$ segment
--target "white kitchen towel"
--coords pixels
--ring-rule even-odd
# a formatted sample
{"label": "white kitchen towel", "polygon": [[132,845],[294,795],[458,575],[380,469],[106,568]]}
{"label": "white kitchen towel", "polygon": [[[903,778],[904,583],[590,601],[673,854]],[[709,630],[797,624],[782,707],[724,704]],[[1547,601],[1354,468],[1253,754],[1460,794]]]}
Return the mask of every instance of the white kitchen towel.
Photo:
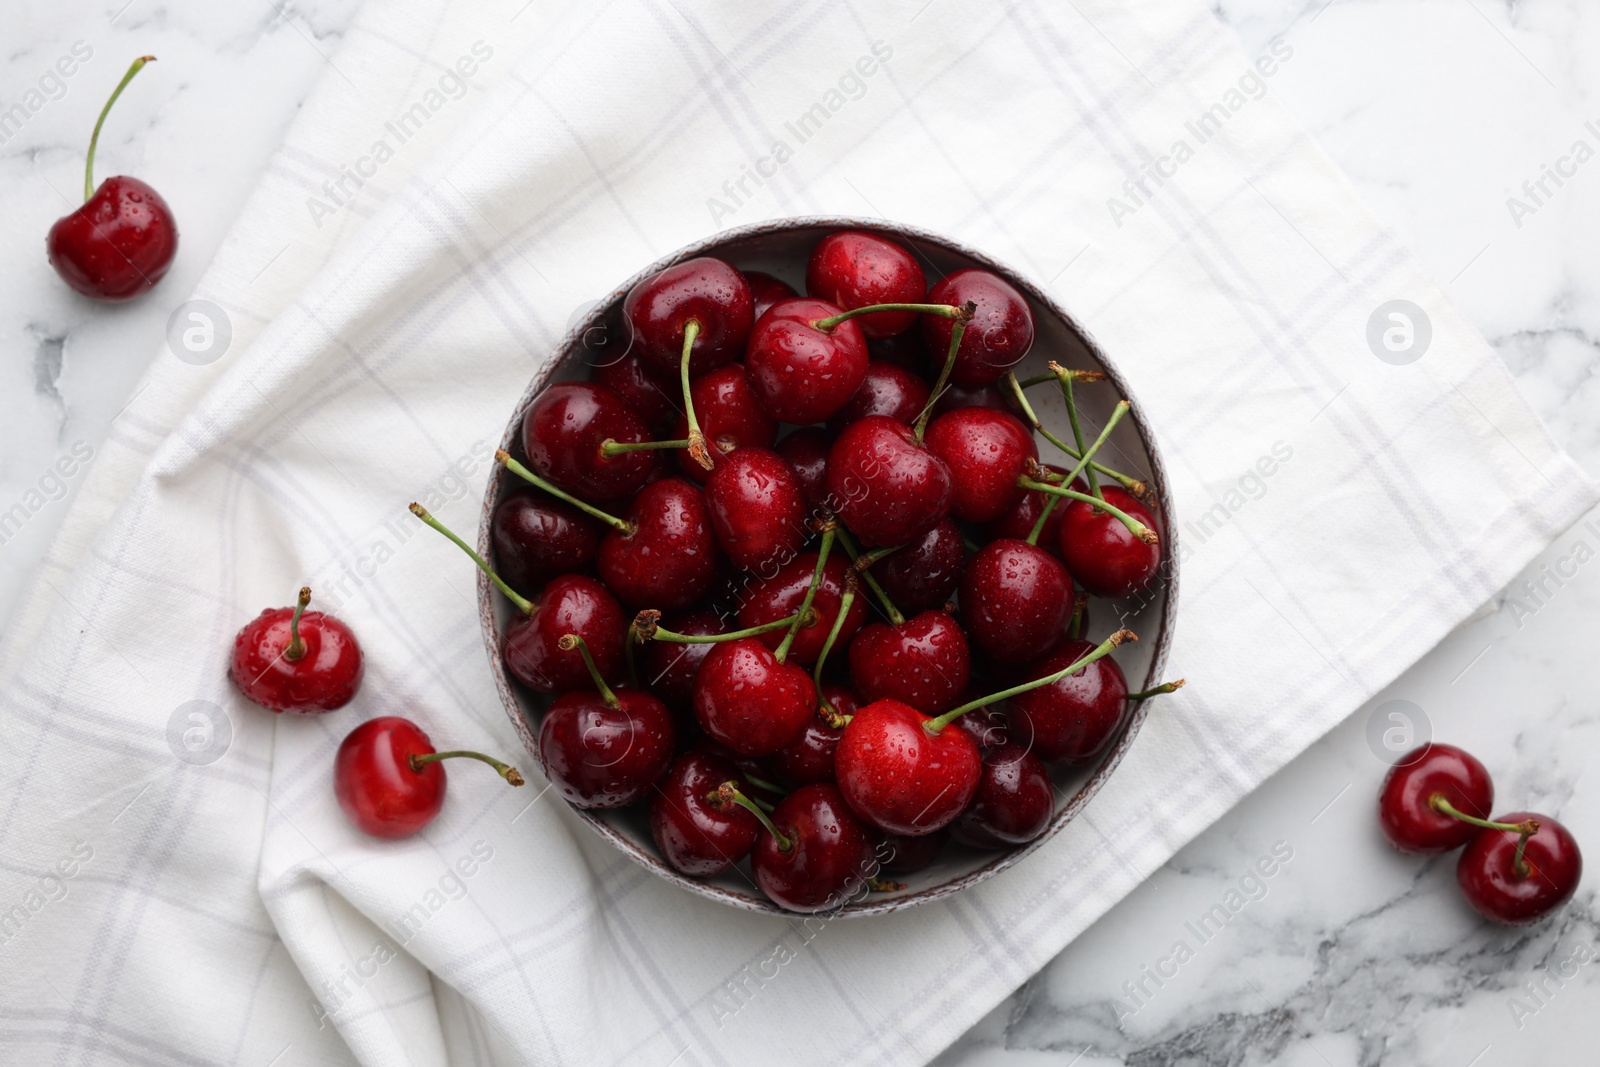
{"label": "white kitchen towel", "polygon": [[[363,11],[198,293],[230,324],[232,343],[159,354],[144,390],[116,424],[0,659],[0,1035],[6,1064],[920,1063],[935,1054],[1204,827],[1414,661],[1596,501],[1596,492],[1523,405],[1502,365],[1275,100],[1272,81],[1295,62],[1294,32],[1249,57],[1191,0],[768,4],[647,0],[593,4],[392,0]],[[714,230],[777,215],[880,215],[951,234],[1031,273],[1092,331],[1132,382],[1171,470],[1185,557],[1172,669],[1191,684],[1154,710],[1126,761],[1081,818],[1018,867],[948,901],[875,920],[804,923],[736,912],[669,887],[612,851],[547,794],[529,756],[530,789],[455,768],[443,816],[414,840],[378,843],[347,827],[329,788],[332,751],[357,720],[393,712],[417,718],[438,742],[512,753],[517,743],[490,686],[467,563],[403,512],[417,498],[470,533],[491,448],[523,387],[579,312],[640,266]],[[241,700],[223,674],[233,632],[308,580],[362,638],[369,672],[353,706],[320,719],[278,719]]]}

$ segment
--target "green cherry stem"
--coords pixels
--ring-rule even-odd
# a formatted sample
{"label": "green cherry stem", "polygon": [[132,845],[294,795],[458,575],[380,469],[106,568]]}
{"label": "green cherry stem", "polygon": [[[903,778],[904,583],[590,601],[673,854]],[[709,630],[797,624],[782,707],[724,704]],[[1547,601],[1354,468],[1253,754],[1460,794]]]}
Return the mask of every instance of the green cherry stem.
{"label": "green cherry stem", "polygon": [[305,655],[306,647],[299,630],[299,624],[302,616],[311,599],[311,590],[309,586],[303,586],[299,592],[296,605],[289,624],[290,639],[283,653],[283,658],[291,663],[297,661]]}
{"label": "green cherry stem", "polygon": [[1142,700],[1160,695],[1169,694],[1183,688],[1186,683],[1186,679],[1179,679],[1174,681],[1161,684],[1146,690],[1128,695],[1127,699],[1131,701]]}
{"label": "green cherry stem", "polygon": [[1515,824],[1490,821],[1471,816],[1457,810],[1442,794],[1436,793],[1429,798],[1429,806],[1434,810],[1464,822],[1481,828],[1518,833],[1519,839],[1513,860],[1513,870],[1521,879],[1531,875],[1531,869],[1525,859],[1525,847],[1529,838],[1538,832],[1540,825],[1539,821],[1531,818]]}
{"label": "green cherry stem", "polygon": [[[1075,602],[1068,628],[1068,637],[1073,640],[1077,640],[1081,638],[1083,632],[1086,613],[1087,596],[1075,596]],[[1053,503],[1060,499],[1052,496],[1049,500]]]}
{"label": "green cherry stem", "polygon": [[[1080,450],[1073,448],[1044,426],[1023,391],[1022,383],[1017,381],[1014,375],[1008,374],[1007,381],[1028,423],[1058,449],[1074,460],[1082,459]],[[1091,469],[1115,480],[1131,493],[1142,500],[1149,500],[1149,487],[1141,480],[1117,471],[1096,460],[1091,462]],[[1059,380],[1054,374],[1048,380]],[[1079,374],[1088,372],[1069,372]]]}
{"label": "green cherry stem", "polygon": [[[1088,448],[1073,469],[1061,478],[1062,483],[1069,485],[1084,472],[1085,468],[1093,462],[1093,457],[1108,438],[1110,434],[1130,408],[1129,401],[1123,400],[1116,405],[1111,416],[1095,440]],[[1027,539],[1028,544],[1035,546],[1053,510],[1060,498],[1050,494],[1042,511]]]}
{"label": "green cherry stem", "polygon": [[665,629],[657,625],[662,612],[654,609],[646,609],[637,615],[630,626],[630,633],[635,641],[661,640],[676,643],[695,644],[720,643],[747,637],[753,637],[789,627],[807,616],[805,611],[800,611],[784,618],[744,629],[723,634],[697,635],[682,634]]}
{"label": "green cherry stem", "polygon": [[[1104,372],[1081,370],[1068,370],[1064,372],[1072,376],[1073,383],[1087,383],[1104,381],[1108,377]],[[1059,377],[1056,373],[1048,372],[1020,380],[1019,385],[1023,388],[1028,388],[1042,384],[1058,382]]]}
{"label": "green cherry stem", "polygon": [[[746,783],[773,794],[782,796],[787,795],[788,791],[780,786],[768,780],[748,774],[743,774]],[[772,810],[769,805],[768,810]]]}
{"label": "green cherry stem", "polygon": [[84,188],[84,198],[86,202],[93,197],[93,183],[92,176],[98,139],[104,122],[113,105],[134,76],[148,63],[156,60],[151,54],[136,58],[105,104],[98,118],[93,130],[86,157]]}
{"label": "green cherry stem", "polygon": [[687,448],[692,458],[706,470],[712,470],[714,465],[709,452],[706,438],[699,425],[693,404],[690,382],[690,367],[693,344],[703,328],[697,319],[690,318],[684,325],[684,337],[680,362],[680,377],[688,430]]}
{"label": "green cherry stem", "polygon": [[863,315],[879,312],[907,312],[931,314],[949,318],[961,318],[964,310],[961,306],[938,304],[904,303],[885,303],[865,306],[844,311],[839,314],[814,321],[811,325],[824,332],[830,332],[841,323]]}
{"label": "green cherry stem", "polygon": [[478,760],[491,766],[509,783],[514,786],[521,786],[525,784],[525,779],[515,767],[481,753],[465,750],[453,750],[423,754],[412,753],[408,757],[408,764],[413,771],[418,772],[426,765],[445,759],[463,757]]}
{"label": "green cherry stem", "polygon": [[512,473],[545,492],[576,507],[595,518],[615,528],[626,535],[631,535],[634,531],[633,525],[625,520],[609,514],[562,490],[530,470],[503,449],[497,449],[495,459]]}
{"label": "green cherry stem", "polygon": [[497,587],[523,614],[530,615],[537,609],[537,605],[518,593],[500,578],[489,564],[470,546],[436,519],[418,503],[413,502],[409,506],[409,510],[427,525],[442,534],[465,552]]}
{"label": "green cherry stem", "polygon": [[[813,680],[820,697],[824,666],[842,630],[845,620],[853,606],[859,580],[855,569],[846,570],[842,596],[838,613],[823,645],[813,671]],[[826,707],[826,700],[821,702]]]}
{"label": "green cherry stem", "polygon": [[1053,511],[1061,499],[1053,494],[1046,494],[1045,505],[1026,539],[1027,544],[1037,546],[1038,541]]}
{"label": "green cherry stem", "polygon": [[838,523],[830,519],[822,524],[822,537],[818,552],[818,557],[808,589],[793,622],[774,654],[777,662],[783,663],[807,615],[811,614],[814,601],[823,577],[827,560],[837,533]]}
{"label": "green cherry stem", "polygon": [[906,620],[870,572],[870,563],[865,567],[859,567],[860,560],[864,558],[856,545],[845,529],[841,528],[837,532],[838,539],[845,549],[861,577],[878,600],[892,624],[899,625]]}
{"label": "green cherry stem", "polygon": [[606,683],[593,660],[585,640],[579,634],[569,633],[559,638],[558,647],[563,651],[578,651],[604,703],[609,707],[616,708],[620,703],[615,693]]}
{"label": "green cherry stem", "polygon": [[[1047,364],[1049,370],[1057,376],[1067,408],[1069,421],[1080,457],[1086,455],[1085,440],[1081,427],[1073,391],[1073,378],[1070,372],[1053,361]],[[1103,494],[1092,466],[1086,476],[1091,493],[1097,499],[1103,499]]]}
{"label": "green cherry stem", "polygon": [[920,442],[923,438],[934,407],[949,381],[966,327],[976,313],[976,303],[969,300],[955,316],[947,355],[940,372],[930,392],[928,401],[918,416],[914,426],[915,437]]}
{"label": "green cherry stem", "polygon": [[1044,687],[1080,670],[1109,654],[1113,649],[1126,642],[1137,640],[1136,635],[1131,631],[1124,629],[1115,633],[1079,660],[1058,671],[1035,680],[1023,683],[990,695],[971,701],[923,723],[923,728],[931,733],[937,734],[962,714],[1037,688]]}
{"label": "green cherry stem", "polygon": [[683,439],[637,442],[618,442],[608,438],[600,447],[601,455],[608,459],[620,455],[638,451],[668,449],[684,449],[690,447],[691,441]]}
{"label": "green cherry stem", "polygon": [[1141,522],[1110,503],[1091,495],[1033,480],[1025,476],[1018,478],[1018,485],[1024,488],[1055,494],[1064,498],[1087,503],[1112,515],[1122,522],[1132,534],[1140,540],[1151,545],[1157,544],[1159,540],[1155,532]]}
{"label": "green cherry stem", "polygon": [[791,852],[795,846],[794,842],[780,832],[766,812],[756,803],[739,790],[735,782],[729,781],[720,786],[717,793],[724,803],[736,803],[750,811],[773,837],[780,850],[786,853]]}

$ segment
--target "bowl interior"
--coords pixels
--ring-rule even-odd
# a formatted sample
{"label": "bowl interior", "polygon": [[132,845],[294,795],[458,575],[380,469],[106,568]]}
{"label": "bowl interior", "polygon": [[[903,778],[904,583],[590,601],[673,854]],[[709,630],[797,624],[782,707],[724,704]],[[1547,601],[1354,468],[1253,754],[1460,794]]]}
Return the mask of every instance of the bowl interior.
{"label": "bowl interior", "polygon": [[[1015,369],[1020,378],[1043,372],[1051,359],[1071,368],[1104,370],[1110,382],[1079,386],[1075,392],[1085,436],[1094,437],[1119,399],[1135,400],[1126,383],[1093,342],[1048,295],[1010,269],[952,241],[913,228],[879,221],[838,218],[812,218],[765,223],[720,234],[638,272],[573,325],[548,370],[532,381],[507,426],[501,446],[521,457],[520,424],[530,401],[553,380],[588,377],[591,367],[619,356],[626,349],[626,328],[621,315],[622,299],[636,281],[674,262],[697,255],[716,255],[745,270],[765,271],[804,291],[805,263],[814,244],[828,233],[841,229],[875,230],[904,243],[919,255],[930,281],[961,267],[978,266],[997,272],[1019,289],[1030,302],[1036,323],[1036,341],[1028,358]],[[1141,640],[1117,649],[1116,658],[1134,691],[1157,683],[1168,650],[1177,587],[1176,538],[1166,480],[1152,437],[1136,403],[1097,456],[1106,465],[1147,481],[1162,535],[1162,568],[1149,589],[1135,600],[1090,602],[1088,638],[1100,641],[1120,625],[1132,629]],[[1056,811],[1045,833],[1030,845],[1007,852],[980,851],[949,842],[936,864],[914,874],[894,876],[908,887],[852,901],[838,913],[846,917],[881,914],[930,901],[975,884],[1018,862],[1067,825],[1115,769],[1137,733],[1148,704],[1135,704],[1123,727],[1091,765],[1052,769],[1057,794]],[[744,863],[715,880],[684,877],[658,857],[643,811],[572,812],[633,859],[685,889],[741,908],[785,914],[759,893]],[[480,574],[479,607],[492,670],[504,705],[527,749],[537,757],[536,735],[545,700],[511,679],[503,669],[497,639],[509,616],[510,604]],[[1028,391],[1041,421],[1065,441],[1072,436],[1060,390],[1047,384]],[[484,498],[477,547],[486,558],[491,554],[490,521],[509,476],[497,464]],[[1040,438],[1040,460],[1054,463],[1066,457]]]}

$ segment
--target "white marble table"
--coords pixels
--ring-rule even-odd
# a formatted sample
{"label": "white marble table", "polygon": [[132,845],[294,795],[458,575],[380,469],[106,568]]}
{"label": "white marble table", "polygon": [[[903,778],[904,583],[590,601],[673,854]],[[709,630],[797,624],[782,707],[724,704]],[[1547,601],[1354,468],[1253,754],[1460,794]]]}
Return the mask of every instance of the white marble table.
{"label": "white marble table", "polygon": [[[1600,957],[1600,920],[1590,879],[1560,918],[1525,931],[1505,931],[1477,922],[1454,891],[1452,861],[1418,863],[1388,851],[1374,828],[1372,801],[1384,766],[1369,744],[1369,727],[1407,700],[1437,737],[1472,748],[1495,772],[1502,806],[1533,807],[1562,817],[1592,857],[1600,857],[1600,787],[1583,773],[1600,746],[1600,658],[1592,649],[1600,629],[1600,514],[1563,536],[1504,596],[1188,847],[946,1053],[944,1064],[1435,1064],[1447,1067],[1592,1062],[1600,1025],[1600,968],[1575,961]],[[168,314],[202,272],[306,93],[323,71],[358,0],[220,5],[194,0],[114,0],[103,6],[12,0],[0,110],[20,99],[79,40],[95,55],[60,89],[50,84],[21,128],[0,129],[1,220],[9,241],[0,265],[0,514],[23,503],[27,519],[0,529],[0,626],[66,508],[78,480],[51,474],[59,456],[90,453],[108,435],[163,335]],[[1600,265],[1587,242],[1600,238],[1600,161],[1575,162],[1574,141],[1600,151],[1600,11],[1571,0],[1223,0],[1216,7],[1252,55],[1280,34],[1296,51],[1271,84],[1501,353],[1534,407],[1585,467],[1600,477]],[[106,88],[142,50],[161,57],[122,99],[100,146],[100,173],[133,172],[163,191],[179,216],[183,242],[177,265],[155,295],[127,307],[95,308],[67,293],[43,264],[43,234],[81,183],[81,152]],[[1250,901],[1203,943],[1189,926],[1234,889]],[[1275,853],[1286,860],[1270,880],[1247,880],[1257,859]],[[1558,185],[1545,167],[1571,172]]]}

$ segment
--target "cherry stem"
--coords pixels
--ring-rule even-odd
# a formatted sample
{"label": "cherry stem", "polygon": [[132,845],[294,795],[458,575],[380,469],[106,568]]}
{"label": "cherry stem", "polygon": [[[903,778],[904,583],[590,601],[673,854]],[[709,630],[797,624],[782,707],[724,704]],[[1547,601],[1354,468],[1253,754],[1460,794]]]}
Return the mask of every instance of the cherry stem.
{"label": "cherry stem", "polygon": [[[781,796],[786,796],[788,791],[770,781],[746,773],[743,776],[746,783],[762,790]],[[753,798],[759,802],[761,798]],[[769,812],[772,807],[768,806]]]}
{"label": "cherry stem", "polygon": [[[1052,361],[1047,364],[1049,371],[1057,376],[1067,408],[1069,421],[1080,457],[1088,454],[1085,448],[1085,440],[1082,430],[1073,392],[1073,374]],[[1085,475],[1092,494],[1097,499],[1104,499],[1095,472],[1090,468]]]}
{"label": "cherry stem", "polygon": [[824,332],[830,332],[839,324],[859,316],[879,312],[909,312],[931,314],[953,319],[962,317],[964,309],[960,306],[941,304],[909,303],[886,303],[865,306],[844,311],[839,314],[814,321],[811,325]]}
{"label": "cherry stem", "polygon": [[812,610],[814,601],[824,575],[825,566],[837,533],[837,523],[830,519],[825,522],[817,560],[811,580],[803,600],[794,620],[774,654],[777,662],[783,663],[807,615],[816,615]]}
{"label": "cherry stem", "polygon": [[829,721],[829,715],[838,716],[821,696],[823,670],[828,658],[842,630],[845,620],[853,606],[859,581],[856,570],[846,570],[843,591],[837,616],[823,645],[813,671],[813,680],[819,694],[819,701],[827,712],[823,716],[825,721]]}
{"label": "cherry stem", "polygon": [[[1107,380],[1108,376],[1104,372],[1081,370],[1064,370],[1063,373],[1069,374],[1075,383],[1089,383]],[[1051,371],[1022,380],[1018,384],[1023,388],[1029,388],[1041,384],[1057,382],[1059,378],[1058,374]]]}
{"label": "cherry stem", "polygon": [[414,772],[420,772],[424,766],[444,759],[462,757],[471,758],[487,764],[493,768],[512,786],[521,786],[525,784],[525,780],[519,771],[514,767],[484,754],[466,750],[454,750],[450,751],[421,754],[412,753],[408,758],[408,764]]}
{"label": "cherry stem", "polygon": [[1139,521],[1115,506],[1099,498],[1062,487],[1051,485],[1024,476],[1018,478],[1018,485],[1026,488],[1055,494],[1064,498],[1084,502],[1106,512],[1121,521],[1134,536],[1144,543],[1154,545],[1160,543],[1156,533]]}
{"label": "cherry stem", "polygon": [[[1022,389],[1023,383],[1016,381],[1014,374],[1008,374],[1007,381],[1029,424],[1053,445],[1074,460],[1082,459],[1080,451],[1067,444],[1044,426]],[[1131,493],[1142,500],[1148,500],[1150,496],[1149,486],[1141,480],[1117,471],[1098,461],[1091,461],[1090,469],[1115,480]],[[1052,374],[1049,380],[1059,380]],[[1087,372],[1068,372],[1075,374]]]}
{"label": "cherry stem", "polygon": [[969,702],[923,723],[923,728],[929,732],[936,734],[960,716],[968,712],[1031,690],[1047,686],[1084,668],[1107,655],[1114,649],[1124,643],[1138,639],[1132,631],[1124,629],[1115,633],[1079,660],[1056,672]]}
{"label": "cherry stem", "polygon": [[689,448],[691,441],[683,439],[637,442],[618,442],[608,438],[599,448],[603,457],[609,459],[619,455],[638,451],[651,450]]}
{"label": "cherry stem", "polygon": [[953,369],[966,326],[976,312],[976,304],[969,300],[960,310],[961,314],[955,317],[946,359],[930,392],[928,400],[923,409],[919,414],[914,426],[914,433],[919,443],[923,438],[933,409],[947,384]]}
{"label": "cherry stem", "polygon": [[306,647],[299,630],[299,624],[302,616],[311,599],[311,590],[309,586],[303,586],[299,592],[296,606],[289,624],[290,639],[283,653],[283,658],[291,663],[297,661],[305,655]]}
{"label": "cherry stem", "polygon": [[617,697],[604,680],[593,659],[586,642],[579,634],[568,633],[559,638],[558,647],[563,651],[578,651],[603,701],[608,707],[615,708],[620,703]]}
{"label": "cherry stem", "polygon": [[1429,799],[1429,805],[1433,810],[1477,827],[1521,834],[1525,838],[1537,832],[1540,825],[1537,820],[1529,819],[1519,823],[1508,823],[1491,821],[1469,815],[1454,807],[1442,793],[1433,793]]}
{"label": "cherry stem", "polygon": [[896,607],[870,572],[870,563],[863,567],[859,564],[864,557],[847,532],[842,528],[837,531],[838,538],[852,560],[853,565],[863,580],[879,601],[892,624],[898,625],[906,621],[903,615]]}
{"label": "cherry stem", "polygon": [[[1075,596],[1074,608],[1069,622],[1068,633],[1069,638],[1076,640],[1081,638],[1086,614],[1087,596]],[[1056,502],[1059,498],[1049,497],[1051,503]]]}
{"label": "cherry stem", "polygon": [[647,609],[639,613],[630,625],[630,632],[636,641],[659,640],[677,643],[694,644],[720,643],[748,637],[753,637],[792,626],[807,616],[807,608],[792,615],[766,623],[727,633],[703,635],[681,634],[661,627],[657,624],[661,614],[657,609]]}
{"label": "cherry stem", "polygon": [[[1087,465],[1093,463],[1093,457],[1106,441],[1113,430],[1130,408],[1129,401],[1121,400],[1115,407],[1112,414],[1093,443],[1088,448],[1075,467],[1061,478],[1065,484],[1069,484],[1083,473]],[[1035,545],[1059,497],[1050,496],[1043,511],[1031,531],[1027,539],[1028,544]],[[1103,500],[1103,493],[1096,496]]]}
{"label": "cherry stem", "polygon": [[1183,688],[1186,683],[1186,679],[1180,679],[1165,683],[1137,693],[1129,694],[1127,698],[1129,701],[1142,700],[1160,695],[1169,694]]}
{"label": "cherry stem", "polygon": [[92,198],[94,188],[92,176],[97,144],[103,123],[112,107],[125,88],[138,72],[149,62],[155,61],[156,56],[146,55],[136,58],[105,104],[94,127],[86,157],[84,192],[84,198],[86,202]]}
{"label": "cherry stem", "polygon": [[1045,498],[1045,505],[1025,540],[1027,544],[1037,546],[1038,541],[1054,509],[1059,502],[1060,498],[1048,493]]}
{"label": "cherry stem", "polygon": [[694,408],[690,384],[690,367],[693,345],[702,328],[699,320],[691,318],[684,325],[684,337],[680,362],[680,377],[688,430],[687,448],[691,457],[706,471],[713,470],[714,464],[709,452],[706,438],[699,425]]}
{"label": "cherry stem", "polygon": [[535,604],[512,589],[474,549],[436,519],[418,503],[412,502],[409,506],[409,510],[427,525],[443,535],[463,550],[507,598],[525,615],[530,615],[538,608]]}
{"label": "cherry stem", "polygon": [[750,811],[773,837],[781,852],[787,853],[793,850],[795,843],[781,833],[765,811],[755,802],[738,789],[734,780],[722,783],[717,792],[724,802],[736,803]]}
{"label": "cherry stem", "polygon": [[625,520],[609,514],[570,494],[534,473],[503,449],[497,449],[495,459],[512,473],[545,492],[578,508],[584,512],[626,534],[634,533],[634,526]]}

